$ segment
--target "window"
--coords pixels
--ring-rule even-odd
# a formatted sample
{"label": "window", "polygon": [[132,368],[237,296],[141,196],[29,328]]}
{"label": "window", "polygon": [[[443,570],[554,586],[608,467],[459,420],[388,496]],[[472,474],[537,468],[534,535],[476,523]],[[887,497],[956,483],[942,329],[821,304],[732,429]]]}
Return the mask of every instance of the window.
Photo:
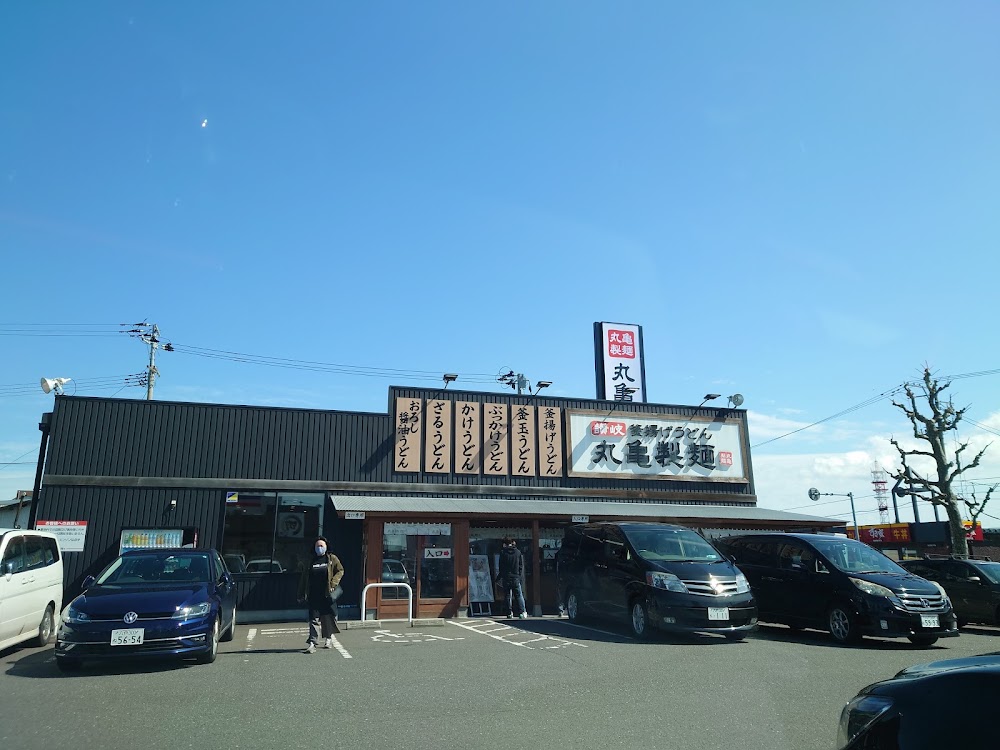
{"label": "window", "polygon": [[815,556],[811,550],[799,544],[790,544],[781,545],[779,557],[779,567],[786,570],[811,571],[815,571]]}
{"label": "window", "polygon": [[46,566],[46,560],[45,549],[42,543],[42,538],[31,534],[25,535],[25,567],[28,571],[42,568]]}
{"label": "window", "polygon": [[5,575],[7,572],[14,573],[19,573],[23,571],[25,566],[23,537],[18,535],[9,540],[3,556],[2,562],[0,562],[0,569]]}
{"label": "window", "polygon": [[[423,599],[448,598],[454,597],[454,554],[451,523],[386,523],[384,527],[383,548],[383,577],[404,575],[414,590],[414,596]],[[387,589],[383,591],[383,598],[406,597],[405,589]],[[398,572],[401,566],[403,573]]]}
{"label": "window", "polygon": [[739,546],[734,546],[738,564],[772,567],[775,563],[777,544],[766,540],[759,540],[749,539],[741,541]]}
{"label": "window", "polygon": [[210,581],[209,557],[203,553],[185,554],[174,554],[162,552],[152,552],[147,554],[132,554],[119,558],[108,567],[97,579],[97,584],[109,584],[172,585],[178,583],[201,583]]}
{"label": "window", "polygon": [[227,503],[223,548],[222,552],[229,571],[235,573],[280,573],[301,571],[311,558],[311,544],[316,537],[323,535],[323,517],[326,498],[324,494],[274,493],[241,493],[236,502]]}

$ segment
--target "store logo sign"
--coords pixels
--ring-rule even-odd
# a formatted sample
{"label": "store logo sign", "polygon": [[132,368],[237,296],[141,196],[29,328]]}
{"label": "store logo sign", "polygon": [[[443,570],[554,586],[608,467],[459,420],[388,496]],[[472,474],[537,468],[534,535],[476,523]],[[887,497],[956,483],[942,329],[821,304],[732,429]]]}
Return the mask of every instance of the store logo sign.
{"label": "store logo sign", "polygon": [[627,434],[627,423],[619,422],[595,421],[591,421],[590,428],[591,435],[598,436],[625,437]]}

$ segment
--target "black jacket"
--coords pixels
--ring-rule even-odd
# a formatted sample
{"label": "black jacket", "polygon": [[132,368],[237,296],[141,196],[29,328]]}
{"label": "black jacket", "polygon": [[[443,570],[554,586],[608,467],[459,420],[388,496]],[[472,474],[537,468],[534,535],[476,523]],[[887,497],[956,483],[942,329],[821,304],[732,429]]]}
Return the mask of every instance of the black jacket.
{"label": "black jacket", "polygon": [[504,547],[499,554],[498,571],[498,578],[501,583],[512,583],[516,579],[521,580],[524,576],[524,562],[523,557],[520,552],[516,547]]}

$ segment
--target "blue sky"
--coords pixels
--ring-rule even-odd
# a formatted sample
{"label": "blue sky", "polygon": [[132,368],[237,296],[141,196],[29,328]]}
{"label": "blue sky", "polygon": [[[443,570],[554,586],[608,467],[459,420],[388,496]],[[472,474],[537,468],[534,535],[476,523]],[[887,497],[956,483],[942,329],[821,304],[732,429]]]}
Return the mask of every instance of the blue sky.
{"label": "blue sky", "polygon": [[[999,7],[991,3],[844,3],[826,7],[796,3],[506,3],[298,3],[291,7],[251,3],[64,5],[56,12],[24,4],[3,9],[0,49],[0,246],[6,302],[0,321],[0,386],[35,384],[42,375],[94,379],[142,371],[145,349],[121,335],[82,337],[9,335],[20,324],[102,324],[149,320],[177,345],[381,368],[491,374],[509,368],[554,382],[553,395],[594,396],[592,322],[603,319],[644,325],[650,400],[696,404],[707,391],[745,394],[754,444],[843,410],[912,377],[926,361],[944,376],[998,368],[995,304],[1000,191]],[[893,458],[886,437],[907,433],[906,421],[885,401],[753,451],[761,506],[804,506],[807,487],[869,495],[871,460]],[[157,398],[382,411],[388,383],[421,381],[277,369],[177,353],[161,355]],[[0,462],[35,459],[38,417],[53,397],[0,392]],[[979,424],[1000,431],[999,374],[955,381],[956,399]],[[32,464],[0,468],[0,499],[32,485]],[[1000,476],[999,445],[979,476]],[[993,435],[972,426],[961,434],[984,446]],[[816,511],[846,512],[836,500]],[[80,387],[81,396],[117,392]]]}

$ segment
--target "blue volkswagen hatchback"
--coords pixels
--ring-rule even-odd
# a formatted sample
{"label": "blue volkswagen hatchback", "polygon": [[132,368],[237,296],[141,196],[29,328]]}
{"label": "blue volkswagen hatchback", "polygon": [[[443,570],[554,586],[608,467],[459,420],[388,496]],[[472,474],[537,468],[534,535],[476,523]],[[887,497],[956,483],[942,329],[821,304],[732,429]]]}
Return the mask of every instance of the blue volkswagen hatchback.
{"label": "blue volkswagen hatchback", "polygon": [[77,670],[84,660],[96,659],[165,656],[184,658],[193,657],[206,664],[216,659],[219,641],[232,640],[236,617],[235,586],[223,561],[215,550],[183,549],[131,550],[117,558],[95,578],[88,576],[83,582],[83,593],[72,601],[63,612],[55,646],[56,663],[62,671]]}

